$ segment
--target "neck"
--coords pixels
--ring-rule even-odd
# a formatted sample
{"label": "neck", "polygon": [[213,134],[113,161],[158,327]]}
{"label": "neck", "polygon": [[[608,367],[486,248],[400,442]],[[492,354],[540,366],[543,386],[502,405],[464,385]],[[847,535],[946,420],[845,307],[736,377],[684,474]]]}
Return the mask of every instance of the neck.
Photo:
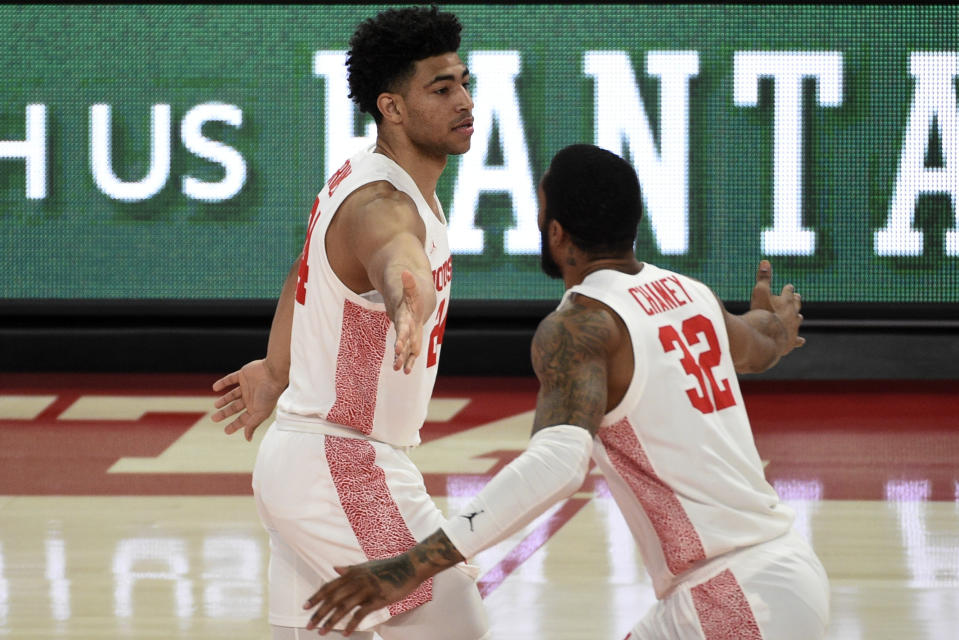
{"label": "neck", "polygon": [[636,274],[644,267],[642,265],[631,252],[622,256],[606,257],[586,257],[581,253],[574,259],[575,263],[565,270],[563,275],[564,283],[567,289],[582,283],[589,274],[600,270],[609,269],[632,275]]}
{"label": "neck", "polygon": [[381,132],[377,137],[375,152],[383,154],[391,159],[409,174],[417,186],[427,203],[432,203],[437,183],[447,163],[447,155],[438,156],[424,153],[413,145],[408,142],[399,143]]}

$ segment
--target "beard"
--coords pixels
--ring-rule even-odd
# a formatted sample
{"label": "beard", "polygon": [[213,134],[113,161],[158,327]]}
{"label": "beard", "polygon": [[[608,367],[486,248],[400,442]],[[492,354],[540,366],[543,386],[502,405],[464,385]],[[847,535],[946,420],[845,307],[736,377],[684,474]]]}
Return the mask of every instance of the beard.
{"label": "beard", "polygon": [[541,229],[541,267],[544,273],[549,277],[555,279],[562,279],[562,273],[560,267],[552,257],[549,252],[547,234],[546,228],[548,228],[548,219],[546,224],[544,224],[544,229]]}

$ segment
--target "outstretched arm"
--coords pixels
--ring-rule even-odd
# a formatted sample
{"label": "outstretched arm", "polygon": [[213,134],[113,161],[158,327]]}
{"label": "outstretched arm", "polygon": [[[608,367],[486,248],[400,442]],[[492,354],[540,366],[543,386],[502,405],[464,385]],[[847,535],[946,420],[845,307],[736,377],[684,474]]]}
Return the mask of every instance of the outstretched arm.
{"label": "outstretched arm", "polygon": [[294,297],[300,262],[300,257],[293,264],[286,278],[277,304],[270,331],[266,358],[252,361],[214,383],[213,390],[219,392],[228,390],[214,402],[214,406],[219,410],[212,415],[213,422],[219,422],[239,413],[223,430],[229,435],[243,428],[245,438],[250,442],[257,427],[270,416],[280,395],[288,384],[290,360],[290,350]]}
{"label": "outstretched arm", "polygon": [[[429,259],[424,250],[425,226],[409,196],[384,183],[378,183],[356,194],[356,201],[344,203],[345,209],[339,213],[331,225],[328,242],[343,242],[349,254],[362,268],[361,279],[366,279],[383,297],[387,314],[392,322],[397,336],[394,357],[394,369],[409,373],[422,348],[422,330],[433,314],[436,304],[436,295]],[[331,247],[331,256],[337,257],[336,247]]]}
{"label": "outstretched arm", "polygon": [[421,582],[513,534],[560,500],[569,496],[581,486],[587,472],[593,437],[606,410],[606,365],[613,334],[619,329],[608,311],[572,303],[548,316],[536,331],[532,346],[533,365],[541,384],[530,444],[525,452],[499,472],[462,512],[450,519],[442,528],[400,556],[337,569],[342,576],[324,585],[304,604],[304,609],[317,608],[306,627],[324,634],[357,607],[344,632],[349,635],[370,612],[409,595]]}
{"label": "outstretched arm", "polygon": [[771,293],[772,268],[768,260],[762,260],[757,270],[755,286],[752,291],[749,311],[741,315],[733,315],[723,309],[733,362],[738,373],[759,373],[772,367],[784,356],[795,348],[803,346],[805,339],[797,334],[803,318],[800,312],[801,299],[792,284],[785,285],[778,296]]}

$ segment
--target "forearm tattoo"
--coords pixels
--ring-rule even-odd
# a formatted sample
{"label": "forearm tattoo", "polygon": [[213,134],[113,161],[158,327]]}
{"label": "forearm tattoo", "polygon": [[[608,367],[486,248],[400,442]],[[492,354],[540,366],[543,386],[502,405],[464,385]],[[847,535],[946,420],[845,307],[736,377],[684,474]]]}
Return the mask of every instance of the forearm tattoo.
{"label": "forearm tattoo", "polygon": [[414,566],[407,554],[403,554],[392,558],[373,563],[370,568],[370,572],[378,579],[388,583],[396,587],[402,586],[414,577],[415,573]]}
{"label": "forearm tattoo", "polygon": [[410,553],[416,563],[444,569],[462,561],[463,558],[442,530],[436,532],[411,549]]}

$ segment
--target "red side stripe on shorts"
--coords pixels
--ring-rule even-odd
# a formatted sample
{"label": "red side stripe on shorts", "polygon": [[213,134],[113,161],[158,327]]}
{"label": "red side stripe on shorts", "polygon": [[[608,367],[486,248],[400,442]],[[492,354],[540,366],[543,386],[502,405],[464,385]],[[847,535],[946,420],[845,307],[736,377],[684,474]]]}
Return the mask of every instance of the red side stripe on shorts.
{"label": "red side stripe on shorts", "polygon": [[336,400],[325,418],[329,421],[359,430],[366,435],[372,432],[376,405],[379,376],[386,347],[386,340],[390,324],[390,320],[385,312],[369,310],[347,300],[345,301],[335,375]]}
{"label": "red side stripe on shorts", "polygon": [[700,622],[706,640],[762,640],[762,635],[747,599],[734,575],[727,569],[713,578],[692,588],[691,594]]}
{"label": "red side stripe on shorts", "polygon": [[[337,493],[350,524],[367,558],[372,560],[390,557],[406,551],[416,544],[389,490],[383,469],[375,464],[375,451],[372,445],[365,440],[326,435],[325,440],[326,456]],[[410,610],[433,599],[431,577],[404,599],[389,606],[390,614],[394,616]]]}

